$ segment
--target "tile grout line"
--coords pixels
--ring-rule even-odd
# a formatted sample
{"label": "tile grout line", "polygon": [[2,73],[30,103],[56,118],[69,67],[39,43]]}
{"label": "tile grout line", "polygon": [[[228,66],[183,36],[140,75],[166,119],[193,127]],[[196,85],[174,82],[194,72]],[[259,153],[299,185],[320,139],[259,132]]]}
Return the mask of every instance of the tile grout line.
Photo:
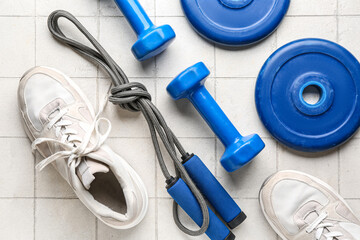
{"label": "tile grout line", "polygon": [[[280,171],[279,170],[280,162],[279,155],[280,157],[280,146],[279,142],[275,140],[275,155],[276,163],[275,161],[276,168],[276,172]],[[278,30],[276,30],[275,35],[275,52],[278,49],[279,45],[279,41]],[[262,138],[265,139],[267,138]]]}
{"label": "tile grout line", "polygon": [[[155,224],[154,229],[155,227],[155,240],[158,240],[159,238],[159,223],[158,219],[159,215],[158,210],[159,206],[158,190],[159,192],[158,183],[158,173],[159,175],[156,152],[154,152],[155,162],[155,182],[154,180],[155,186]],[[155,80],[154,84],[155,84],[154,88],[155,94],[155,102],[156,108],[158,105],[158,83],[157,85],[158,77],[158,70],[157,61],[157,57],[156,55],[154,59],[155,75]],[[157,18],[156,0],[154,0],[154,10],[155,24],[157,24],[158,16]]]}
{"label": "tile grout line", "polygon": [[[37,182],[37,172],[35,168],[36,159],[36,155],[35,155],[33,160],[34,166],[33,170],[34,174],[34,190],[33,194],[34,198],[33,203],[33,220],[34,218],[33,227],[33,239],[35,240],[36,238],[36,212],[37,198],[36,200],[37,195],[36,192],[37,192],[36,188]],[[34,61],[35,67],[37,64],[37,22],[37,0],[34,0],[35,7],[34,11],[34,25],[35,33],[34,38],[35,36],[34,45],[34,52],[35,50],[34,57]]]}
{"label": "tile grout line", "polygon": [[95,240],[98,240],[98,219],[95,215],[95,219],[94,217],[95,221]]}
{"label": "tile grout line", "polygon": [[[100,106],[100,83],[99,79],[100,71],[100,67],[98,64],[96,67],[96,74],[97,72],[96,81],[96,94],[95,92],[96,98],[96,109],[99,110]],[[97,39],[100,40],[100,0],[98,0],[97,3]],[[96,216],[95,219],[95,240],[98,240],[98,220]]]}
{"label": "tile grout line", "polygon": [[[276,168],[276,172],[280,171],[279,170],[280,162],[279,155],[280,157],[280,146],[279,142],[275,140],[275,155],[276,163],[275,161]],[[278,30],[276,30],[275,35],[275,50],[273,51],[276,51],[279,47],[279,41]],[[262,139],[267,139],[265,138],[264,138]]]}
{"label": "tile grout line", "polygon": [[[32,199],[45,200],[79,200],[79,198],[77,197],[36,197],[38,198],[30,197],[0,197],[0,200],[15,200],[13,199],[22,200],[34,200]],[[160,199],[173,199],[170,197],[158,197],[154,196],[156,197],[149,197],[149,199],[154,200],[157,198]],[[357,198],[345,198],[348,199],[359,199]],[[237,197],[234,198],[242,199],[243,198]],[[256,198],[254,197],[247,197],[250,198]],[[245,197],[244,199],[246,199]]]}
{"label": "tile grout line", "polygon": [[[157,23],[158,18],[157,13],[156,4],[156,0],[154,0],[154,20],[156,25]],[[158,77],[157,59],[157,56],[155,56],[154,59],[155,75],[156,80]],[[157,89],[157,83],[155,86],[155,89]]]}
{"label": "tile grout line", "polygon": [[[33,165],[34,177],[34,196],[33,200],[34,198],[33,204],[34,210],[33,208],[34,222],[34,228],[33,235],[34,233],[34,238],[35,240],[36,230],[36,212],[37,196],[37,192],[36,188],[37,182],[37,172],[35,168],[35,166],[34,167]],[[33,161],[34,165],[35,165],[36,161],[36,157],[34,157]]]}
{"label": "tile grout line", "polygon": [[341,156],[340,151],[341,151],[341,147],[339,147],[337,151],[338,168],[338,191],[340,195],[341,193],[341,189],[340,185],[341,187],[340,181],[341,183],[340,179],[341,181],[341,159],[340,161]]}
{"label": "tile grout line", "polygon": [[[319,17],[317,18],[326,17],[332,17],[335,15],[331,14],[327,14],[323,15],[286,15],[287,18],[306,17]],[[35,16],[33,15],[20,15],[22,14],[14,15],[10,15],[2,14],[4,15],[0,15],[0,18],[20,18],[18,17],[27,18],[31,18]],[[162,16],[156,16],[156,17],[160,18],[173,18],[186,17],[183,15],[164,15]],[[337,14],[341,17],[360,17],[360,14]],[[102,17],[111,18],[124,18],[124,16],[114,15],[102,15]],[[79,14],[81,15],[76,15],[77,17],[81,17],[85,18],[94,17],[94,15],[83,15]],[[49,16],[40,14],[36,16],[39,17],[47,17]],[[150,17],[155,17],[155,16],[152,15],[147,15]]]}
{"label": "tile grout line", "polygon": [[[256,197],[232,197],[233,199],[240,200],[257,200],[260,198]],[[174,200],[170,197],[158,197],[158,199],[165,200]],[[352,198],[354,199],[349,199],[352,200],[360,200],[357,198]],[[155,199],[154,197],[150,197],[150,199]],[[348,199],[350,198],[346,198],[344,199]]]}
{"label": "tile grout line", "polygon": [[277,140],[276,143],[276,147],[275,145],[276,149],[275,152],[276,150],[276,170],[278,173],[279,169],[279,160],[280,162],[279,157],[280,146]]}
{"label": "tile grout line", "polygon": [[336,40],[338,44],[339,42],[339,0],[337,0],[336,16],[336,25],[337,23],[336,29],[337,27],[336,32]]}
{"label": "tile grout line", "polygon": [[[338,169],[338,191],[341,195],[340,179],[341,181],[341,167],[340,156],[341,147],[338,147],[337,153]],[[339,0],[337,0],[336,13],[336,31],[336,42],[339,43]]]}
{"label": "tile grout line", "polygon": [[[215,136],[214,137],[210,137],[214,139],[214,143],[215,151],[214,150],[215,156],[215,170],[214,174],[216,179],[218,180],[218,166],[217,161],[219,161],[217,157],[218,155],[218,144],[217,137],[214,133]],[[217,76],[216,69],[216,53],[215,55],[216,48],[214,43],[214,70],[215,74],[214,83],[214,98],[217,103],[218,98],[217,93],[217,86],[218,80],[216,76]]]}
{"label": "tile grout line", "polygon": [[[108,139],[151,139],[151,137],[149,136],[138,136],[140,137],[134,136],[136,137],[128,136],[110,136],[112,137],[108,137]],[[215,137],[216,139],[216,136],[210,136],[206,137],[200,136],[195,136],[193,137],[176,137],[179,139],[186,139],[184,140],[193,139],[212,139]],[[25,136],[0,136],[0,139],[29,139]],[[259,136],[263,139],[274,140],[272,137],[264,136]],[[358,138],[352,138],[355,139],[360,139]]]}
{"label": "tile grout line", "polygon": [[[217,48],[215,43],[213,43],[213,54],[214,60],[213,64],[214,68],[214,98],[216,102],[218,101],[217,90],[218,83],[217,72],[217,60],[216,56]],[[219,170],[217,161],[219,161],[221,160],[217,158],[218,154],[218,145],[217,136],[213,133],[214,136],[210,137],[214,139],[214,145],[215,149],[214,153],[215,155],[214,157],[215,161],[214,174],[216,179],[219,180],[218,172]]]}
{"label": "tile grout line", "polygon": [[[100,66],[98,65],[96,66],[97,70],[97,77],[96,75],[97,81],[97,90],[96,88],[97,103],[96,101],[97,108],[99,108],[100,102],[100,95],[99,91],[100,85],[99,81],[100,75]],[[101,21],[100,12],[100,1],[102,0],[98,0],[97,5],[98,9],[97,14],[97,40],[100,41],[100,33],[101,35],[100,26],[101,28],[100,19]]]}
{"label": "tile grout line", "polygon": [[[155,167],[155,182],[154,180],[155,186],[155,227],[155,239],[158,240],[158,202],[159,204],[158,197],[158,173],[159,175],[157,157],[156,152],[154,152],[155,162],[154,161]],[[157,108],[158,104],[158,101],[157,94],[158,96],[157,85],[158,87],[157,82],[155,82],[154,95],[155,93],[154,99],[155,97],[155,105]],[[157,72],[155,68],[155,75],[156,73]],[[150,139],[152,138],[150,137],[149,137]],[[156,57],[154,58],[156,59]],[[156,60],[154,61],[156,62]],[[156,67],[156,64],[155,65]]]}
{"label": "tile grout line", "polygon": [[216,68],[217,64],[216,53],[217,47],[216,49],[216,45],[214,42],[213,47],[214,45],[214,51],[213,55],[214,59],[214,64],[213,62],[214,66],[214,71],[215,81],[217,77],[217,66]]}
{"label": "tile grout line", "polygon": [[[237,80],[246,79],[255,79],[258,77],[256,76],[213,76],[208,77],[211,78],[217,78],[226,80],[227,79],[234,80],[239,79]],[[145,76],[141,77],[135,76],[128,76],[129,79],[171,79],[175,76],[151,76],[149,77]],[[108,77],[104,76],[97,76],[99,75],[93,76],[85,76],[81,77],[77,76],[72,76],[70,73],[68,76],[73,79],[94,79],[98,77],[98,78],[103,79],[108,79]],[[21,77],[22,76],[0,76],[0,79],[17,79]]]}
{"label": "tile grout line", "polygon": [[0,197],[0,199],[29,199],[46,200],[76,200],[79,198],[75,197]]}
{"label": "tile grout line", "polygon": [[[138,136],[140,137],[134,136],[136,137],[128,136],[110,136],[112,137],[108,137],[108,139],[151,139],[151,137],[149,136]],[[203,136],[195,136],[193,137],[176,137],[179,139],[186,139],[184,140],[193,139],[212,139],[215,137],[216,140],[218,138],[215,136],[201,137]],[[24,136],[0,136],[0,139],[28,139],[28,137]],[[267,136],[259,136],[263,139],[272,140],[274,140],[274,138]],[[358,138],[352,138],[355,139],[360,139],[360,137],[356,137]]]}
{"label": "tile grout line", "polygon": [[218,167],[218,163],[216,162],[221,160],[219,159],[218,161],[217,154],[218,156],[217,145],[217,139],[215,136],[213,139],[214,143],[214,147],[215,147],[214,151],[215,157],[215,170],[214,174],[216,179],[219,180]]}
{"label": "tile grout line", "polygon": [[155,186],[155,219],[155,239],[158,240],[158,205],[159,201],[158,194],[158,171],[159,173],[158,169],[157,158],[156,153],[154,153],[155,161],[155,182],[154,180]]}

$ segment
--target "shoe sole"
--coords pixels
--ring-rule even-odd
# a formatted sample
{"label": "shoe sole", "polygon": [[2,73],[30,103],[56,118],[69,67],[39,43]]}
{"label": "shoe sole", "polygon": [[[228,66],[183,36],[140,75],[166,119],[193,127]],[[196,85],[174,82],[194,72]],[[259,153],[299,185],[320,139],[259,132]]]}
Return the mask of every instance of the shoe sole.
{"label": "shoe sole", "polygon": [[[334,188],[319,179],[312,176],[308,174],[298,171],[290,170],[285,170],[287,171],[282,171],[280,172],[290,173],[294,173],[299,174],[305,176],[309,178],[318,184],[322,186],[327,189],[333,194],[349,209],[351,213],[355,216],[355,215],[353,211],[345,200],[340,194],[336,192]],[[262,185],[260,190],[259,193],[259,202],[264,216],[269,224],[278,235],[284,240],[289,240],[289,239],[285,237],[277,227],[270,221],[270,217],[266,214],[263,203],[262,196],[262,191],[264,187],[268,182],[276,173],[274,173],[266,179]]]}

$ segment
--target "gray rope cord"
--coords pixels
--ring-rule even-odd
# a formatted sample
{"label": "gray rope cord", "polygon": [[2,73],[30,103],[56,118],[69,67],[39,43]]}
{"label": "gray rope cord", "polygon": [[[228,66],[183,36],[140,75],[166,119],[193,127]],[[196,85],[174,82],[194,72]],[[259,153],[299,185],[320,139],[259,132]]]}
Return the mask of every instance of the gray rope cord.
{"label": "gray rope cord", "polygon": [[[167,167],[162,154],[158,138],[160,138],[174,164],[176,173],[176,177],[181,177],[189,187],[200,205],[203,217],[203,223],[199,230],[194,231],[187,228],[180,222],[178,215],[178,207],[174,200],[173,209],[174,221],[181,231],[192,236],[197,236],[205,233],[209,225],[209,214],[206,202],[204,198],[188,174],[178,157],[176,150],[184,157],[187,157],[188,155],[177,138],[170,129],[157,107],[151,101],[151,96],[143,84],[136,82],[130,82],[125,74],[115,61],[111,57],[107,52],[77,19],[71,13],[61,10],[53,12],[48,19],[48,28],[55,39],[71,48],[75,51],[89,58],[101,66],[104,71],[110,76],[113,85],[109,99],[110,102],[126,110],[135,112],[139,111],[143,113],[150,130],[152,140],[160,167],[167,183],[174,180]],[[58,20],[63,17],[73,23],[77,28],[88,40],[94,48],[89,47],[66,36],[59,27]]]}

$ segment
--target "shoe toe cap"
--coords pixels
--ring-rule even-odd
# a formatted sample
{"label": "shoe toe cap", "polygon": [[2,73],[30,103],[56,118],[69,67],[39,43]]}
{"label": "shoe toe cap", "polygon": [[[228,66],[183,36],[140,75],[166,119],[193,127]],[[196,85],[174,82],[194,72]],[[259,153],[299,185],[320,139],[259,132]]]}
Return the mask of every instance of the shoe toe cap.
{"label": "shoe toe cap", "polygon": [[42,123],[40,117],[41,112],[50,104],[57,99],[66,104],[72,104],[75,100],[73,94],[66,87],[66,82],[62,82],[59,78],[57,74],[50,69],[42,67],[36,67],[26,73],[23,77],[20,82],[18,94],[20,108],[23,113],[24,117],[31,123],[36,130],[40,131],[42,128]]}
{"label": "shoe toe cap", "polygon": [[263,209],[269,221],[277,225],[279,225],[289,233],[292,234],[297,234],[300,230],[296,220],[300,208],[310,203],[315,203],[324,206],[329,203],[329,199],[325,193],[308,179],[306,176],[299,173],[279,172],[268,179],[264,184],[260,193],[260,197]]}

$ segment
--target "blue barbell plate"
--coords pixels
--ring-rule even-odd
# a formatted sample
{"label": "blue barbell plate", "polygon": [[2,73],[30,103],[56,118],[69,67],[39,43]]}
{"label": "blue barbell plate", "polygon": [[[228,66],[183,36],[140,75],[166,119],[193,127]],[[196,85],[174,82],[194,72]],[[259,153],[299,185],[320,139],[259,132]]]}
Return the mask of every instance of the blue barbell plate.
{"label": "blue barbell plate", "polygon": [[182,6],[185,14],[196,31],[201,35],[207,39],[222,45],[235,46],[242,46],[251,44],[259,41],[270,35],[279,25],[286,13],[290,4],[290,0],[181,0]]}
{"label": "blue barbell plate", "polygon": [[[302,39],[290,43],[280,48],[266,61],[259,74],[256,85],[255,97],[257,110],[261,120],[270,133],[278,140],[285,145],[296,150],[308,152],[319,152],[333,148],[345,142],[356,132],[360,123],[360,105],[359,101],[360,85],[360,64],[352,54],[340,45],[326,40],[318,39]],[[319,92],[319,100],[315,103],[307,103],[303,95],[304,91],[310,85]]]}

